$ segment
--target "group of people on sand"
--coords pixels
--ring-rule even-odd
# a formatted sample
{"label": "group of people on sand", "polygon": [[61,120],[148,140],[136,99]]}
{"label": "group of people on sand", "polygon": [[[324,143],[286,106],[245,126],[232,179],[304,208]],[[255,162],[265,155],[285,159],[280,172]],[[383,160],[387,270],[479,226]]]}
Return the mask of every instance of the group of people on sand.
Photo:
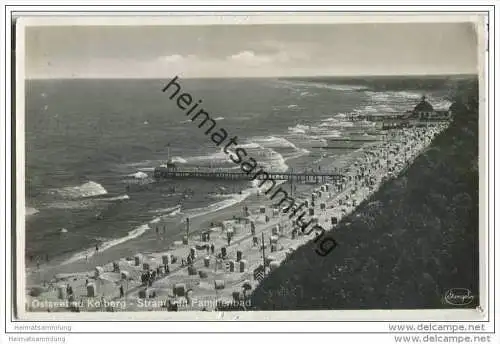
{"label": "group of people on sand", "polygon": [[49,261],[49,255],[47,254],[46,253],[42,259],[42,256],[29,255],[29,259],[30,263],[33,263],[36,259],[36,263],[37,269],[40,269],[40,265],[42,260],[44,260],[47,264]]}
{"label": "group of people on sand", "polygon": [[155,270],[151,269],[144,271],[141,275],[141,280],[142,284],[148,286],[152,286],[153,282],[160,278],[161,278],[170,274],[170,268],[168,264],[164,264],[163,266],[158,266]]}

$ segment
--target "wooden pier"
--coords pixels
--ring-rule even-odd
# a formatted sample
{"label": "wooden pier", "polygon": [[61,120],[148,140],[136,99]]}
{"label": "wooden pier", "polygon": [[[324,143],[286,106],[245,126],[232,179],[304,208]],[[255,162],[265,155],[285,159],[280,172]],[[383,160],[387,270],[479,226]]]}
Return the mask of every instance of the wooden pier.
{"label": "wooden pier", "polygon": [[[239,171],[232,172],[227,170],[201,169],[196,168],[190,169],[189,168],[183,169],[178,168],[174,169],[170,169],[162,166],[155,168],[154,175],[155,179],[159,180],[164,179],[177,179],[181,178],[186,179],[206,179],[211,180],[215,179],[230,180],[252,180],[256,173],[247,174]],[[285,180],[295,182],[302,182],[306,183],[313,182],[319,183],[340,180],[344,179],[344,175],[338,171],[326,172],[322,171],[314,172],[276,172],[266,171],[267,175],[263,173],[257,175],[257,180],[264,180],[268,179],[279,180]]]}

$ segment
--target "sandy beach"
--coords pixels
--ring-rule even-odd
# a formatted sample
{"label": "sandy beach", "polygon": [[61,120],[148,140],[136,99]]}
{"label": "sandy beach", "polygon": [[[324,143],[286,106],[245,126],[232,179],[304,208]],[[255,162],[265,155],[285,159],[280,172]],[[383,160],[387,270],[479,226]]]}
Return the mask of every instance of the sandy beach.
{"label": "sandy beach", "polygon": [[[168,233],[178,233],[164,238],[161,228],[166,224],[161,221],[151,225],[151,229],[141,237],[97,253],[89,258],[62,265],[54,262],[30,273],[27,280],[27,309],[31,311],[81,311],[188,310],[243,309],[248,307],[248,296],[259,282],[253,271],[263,267],[266,275],[286,260],[289,253],[306,242],[315,239],[317,233],[303,234],[290,218],[290,214],[282,212],[266,194],[249,196],[244,202],[219,210],[209,215],[190,219],[189,236],[186,242],[186,223],[179,223]],[[394,178],[412,162],[430,143],[435,134],[443,130],[447,124],[440,124],[436,127],[397,129],[388,131],[387,140],[365,145],[342,161],[328,162],[330,168],[335,167],[344,169],[345,174],[343,182],[319,184],[297,184],[293,194],[297,204],[308,199],[307,218],[328,231],[344,216],[354,211],[359,204],[389,178]],[[289,190],[291,185],[283,184],[283,190]],[[209,234],[209,238],[202,238],[202,232]],[[228,232],[231,238],[228,242]]]}

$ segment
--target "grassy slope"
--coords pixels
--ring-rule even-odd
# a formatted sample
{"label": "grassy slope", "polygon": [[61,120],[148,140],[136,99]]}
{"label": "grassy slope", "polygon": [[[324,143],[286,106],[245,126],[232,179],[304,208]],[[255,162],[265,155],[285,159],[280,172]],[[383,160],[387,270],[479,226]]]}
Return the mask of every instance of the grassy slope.
{"label": "grassy slope", "polygon": [[[288,262],[272,273],[252,294],[252,306],[257,309],[368,309],[441,308],[450,307],[441,299],[449,288],[466,288],[478,296],[478,140],[477,83],[460,84],[454,95],[456,119],[447,130],[439,135],[427,150],[399,177],[384,184],[378,192],[360,205],[356,212],[344,220],[334,232],[339,246],[326,257],[315,254],[315,244],[311,242],[298,249]],[[474,301],[469,307],[476,306]]]}

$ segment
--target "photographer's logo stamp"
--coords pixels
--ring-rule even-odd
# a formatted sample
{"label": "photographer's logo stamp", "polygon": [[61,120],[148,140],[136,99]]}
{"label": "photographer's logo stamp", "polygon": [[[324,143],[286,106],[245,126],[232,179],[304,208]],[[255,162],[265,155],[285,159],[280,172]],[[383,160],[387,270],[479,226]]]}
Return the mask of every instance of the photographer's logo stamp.
{"label": "photographer's logo stamp", "polygon": [[469,289],[463,288],[454,288],[447,290],[444,296],[444,302],[450,305],[457,306],[465,306],[473,302],[474,298],[471,291]]}

